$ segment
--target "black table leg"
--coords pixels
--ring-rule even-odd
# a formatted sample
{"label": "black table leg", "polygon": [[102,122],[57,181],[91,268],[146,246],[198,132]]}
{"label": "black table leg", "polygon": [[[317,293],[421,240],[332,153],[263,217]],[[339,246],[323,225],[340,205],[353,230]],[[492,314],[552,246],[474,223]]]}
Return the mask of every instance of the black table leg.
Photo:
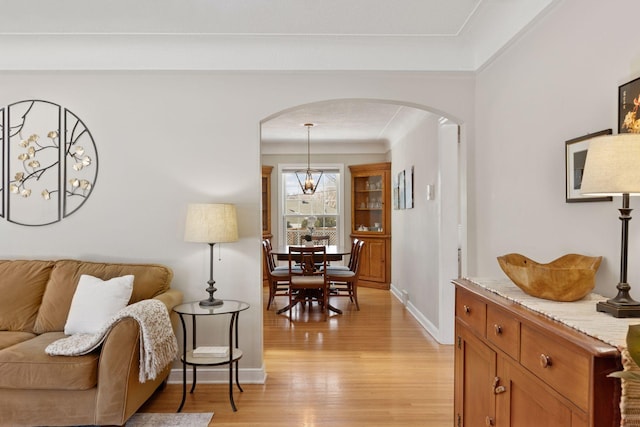
{"label": "black table leg", "polygon": [[233,361],[234,339],[234,326],[236,323],[237,313],[232,313],[229,329],[229,395],[230,403],[234,412],[238,411],[237,410],[233,396],[233,368],[234,364]]}
{"label": "black table leg", "polygon": [[[235,364],[235,368],[236,384],[241,393],[243,390],[239,382],[239,370],[238,368],[239,364],[239,360],[236,360]],[[239,314],[238,312],[235,321],[235,343],[236,349],[238,346],[238,330]]]}
{"label": "black table leg", "polygon": [[[193,328],[192,337],[192,349],[194,349],[195,351],[196,345],[196,320],[195,315],[192,315],[192,330]],[[193,365],[192,368],[193,373],[192,380],[192,386],[189,393],[193,393],[195,389],[197,381],[197,374],[196,365]]]}
{"label": "black table leg", "polygon": [[184,319],[182,314],[179,315],[181,322],[183,334],[183,361],[182,359],[183,367],[183,376],[182,393],[182,397],[181,402],[177,411],[177,412],[181,412],[185,402],[186,396],[186,340],[187,342],[186,334],[186,327]]}

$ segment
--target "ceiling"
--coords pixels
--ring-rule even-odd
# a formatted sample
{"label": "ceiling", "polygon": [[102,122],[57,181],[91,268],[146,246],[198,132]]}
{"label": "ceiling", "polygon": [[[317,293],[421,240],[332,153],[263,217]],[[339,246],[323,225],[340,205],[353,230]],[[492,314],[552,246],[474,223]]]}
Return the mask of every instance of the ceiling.
{"label": "ceiling", "polygon": [[[475,71],[497,54],[514,38],[561,0],[182,0],[0,0],[0,70],[344,70]],[[429,113],[405,106],[353,100],[315,104],[286,112],[262,125],[263,151],[290,150],[306,139],[305,122],[318,123],[311,131],[311,139],[336,152],[353,152],[347,141],[358,143],[355,151],[386,152],[390,144]]]}
{"label": "ceiling", "polygon": [[[325,0],[135,0],[112,0],[106,1],[86,0],[22,0],[1,0],[3,14],[0,18],[1,34],[201,34],[268,35],[306,35],[413,36],[458,36],[466,29],[499,10],[500,14],[515,19],[522,15],[526,23],[549,4],[549,0]],[[505,26],[505,22],[494,22],[493,25]],[[513,8],[521,9],[521,13],[513,14]]]}
{"label": "ceiling", "polygon": [[307,130],[306,123],[315,124],[308,130],[312,153],[337,153],[341,154],[364,153],[386,153],[394,143],[432,113],[423,110],[399,104],[356,100],[341,100],[312,104],[291,110],[264,122],[261,128],[262,154],[278,154],[307,153]]}
{"label": "ceiling", "polygon": [[482,4],[483,0],[396,0],[392,1],[370,0],[326,0],[322,1],[306,0],[235,0],[231,1],[201,0],[112,0],[103,2],[80,0],[23,0],[19,2],[9,0],[1,3],[20,3],[11,5],[11,13],[0,18],[3,33],[54,33],[185,34],[226,34],[345,35],[444,35],[453,36],[460,33]]}
{"label": "ceiling", "polygon": [[560,0],[241,0],[0,0],[0,70],[48,69],[63,70],[73,69],[128,70],[136,69],[243,70],[355,70],[475,71],[489,60],[525,28]]}

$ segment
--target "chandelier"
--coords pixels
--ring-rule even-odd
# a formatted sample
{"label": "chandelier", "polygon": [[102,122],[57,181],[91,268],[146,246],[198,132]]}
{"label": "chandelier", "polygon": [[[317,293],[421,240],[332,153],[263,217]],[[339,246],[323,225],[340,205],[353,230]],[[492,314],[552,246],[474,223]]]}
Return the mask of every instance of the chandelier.
{"label": "chandelier", "polygon": [[324,172],[320,170],[314,170],[310,168],[310,128],[315,125],[312,123],[305,123],[304,126],[307,127],[307,169],[296,171],[295,173],[302,191],[306,195],[311,195],[315,193],[319,182]]}

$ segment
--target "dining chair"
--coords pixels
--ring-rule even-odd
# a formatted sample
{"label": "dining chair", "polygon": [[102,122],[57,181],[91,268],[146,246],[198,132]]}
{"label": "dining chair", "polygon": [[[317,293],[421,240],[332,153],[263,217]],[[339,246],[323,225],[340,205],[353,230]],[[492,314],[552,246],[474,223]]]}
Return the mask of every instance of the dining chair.
{"label": "dining chair", "polygon": [[[328,304],[327,295],[328,284],[326,276],[324,272],[327,266],[326,246],[290,246],[288,254],[289,276],[289,301],[288,310],[291,311],[293,307],[299,303],[304,304],[309,301],[317,300],[324,315],[324,320],[327,320],[327,308]],[[316,266],[320,264],[320,269]]]}
{"label": "dining chair", "polygon": [[279,270],[283,270],[288,271],[288,266],[278,265],[277,266],[275,254],[274,256],[273,251],[272,245],[270,239],[267,238],[262,241],[266,243],[268,252],[270,256],[269,257],[269,264],[271,265],[272,269],[273,270],[277,271]]}
{"label": "dining chair", "polygon": [[360,241],[358,238],[354,238],[351,245],[348,264],[346,266],[342,265],[336,265],[332,264],[327,266],[328,269],[337,270],[342,270],[346,271],[351,270],[355,259],[355,253],[357,248]]}
{"label": "dining chair", "polygon": [[360,310],[357,295],[357,286],[359,278],[361,256],[365,241],[355,239],[358,241],[354,241],[352,253],[349,261],[349,265],[348,269],[340,268],[329,266],[326,269],[326,279],[329,284],[328,298],[339,297],[349,297],[351,302],[355,304],[357,310]]}
{"label": "dining chair", "polygon": [[267,275],[269,290],[269,295],[268,299],[267,310],[269,309],[276,296],[287,296],[289,292],[289,267],[279,268],[276,266],[274,258],[271,252],[271,246],[269,241],[266,239],[262,242],[265,270]]}
{"label": "dining chair", "polygon": [[[272,244],[270,239],[269,238],[265,238],[264,240],[263,238],[263,244],[267,249],[270,254],[272,251]],[[271,257],[273,264],[273,256],[272,259]]]}

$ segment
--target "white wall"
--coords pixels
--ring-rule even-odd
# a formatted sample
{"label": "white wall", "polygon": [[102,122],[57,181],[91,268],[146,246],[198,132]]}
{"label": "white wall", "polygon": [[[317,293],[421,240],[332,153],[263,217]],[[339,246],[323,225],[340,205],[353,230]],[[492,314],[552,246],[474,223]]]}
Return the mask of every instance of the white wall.
{"label": "white wall", "polygon": [[[240,365],[245,382],[263,379],[262,350],[262,294],[260,236],[260,121],[276,112],[302,104],[330,99],[353,98],[392,100],[430,107],[464,123],[473,123],[474,78],[468,74],[365,72],[306,73],[298,72],[60,72],[0,72],[0,106],[26,99],[43,99],[61,104],[80,116],[93,134],[100,157],[99,176],[91,197],[79,211],[60,223],[42,227],[26,227],[0,221],[0,258],[54,258],[69,257],[96,260],[164,262],[175,270],[174,287],[183,291],[187,300],[202,299],[208,274],[208,249],[206,245],[183,242],[183,225],[187,203],[215,201],[237,203],[241,236],[239,242],[222,245],[222,262],[215,262],[214,271],[219,297],[246,300],[253,307],[240,316],[240,342],[245,354]],[[217,324],[212,328],[199,328],[202,344],[219,339],[225,331],[225,325]],[[403,240],[394,230],[394,239]]]}
{"label": "white wall", "polygon": [[[611,297],[619,277],[620,223],[617,209],[622,205],[619,197],[612,202],[566,204],[565,199],[564,141],[610,127],[617,133],[617,87],[640,75],[640,51],[636,29],[640,3],[634,0],[564,0],[492,63],[478,73],[476,88],[476,124],[475,145],[471,146],[470,182],[472,234],[470,240],[475,248],[470,265],[471,274],[486,276],[503,275],[496,261],[496,256],[512,252],[518,252],[544,263],[569,252],[605,256],[597,277],[596,290]],[[630,249],[629,282],[636,287],[635,296],[640,297],[640,266],[636,261],[640,255],[640,220],[630,222]],[[631,200],[631,207],[638,207],[639,200]]]}
{"label": "white wall", "polygon": [[414,169],[414,208],[392,210],[392,285],[400,291],[408,292],[409,301],[418,311],[428,316],[434,328],[438,327],[439,258],[438,254],[440,237],[439,230],[439,202],[436,200],[426,201],[426,184],[437,185],[439,168],[438,147],[438,116],[429,115],[423,121],[400,141],[396,142],[392,148],[392,176],[397,178],[399,171]]}
{"label": "white wall", "polygon": [[[462,221],[459,212],[462,201],[459,186],[460,172],[458,168],[458,125],[450,123],[440,125],[438,116],[430,115],[401,140],[392,146],[392,176],[397,177],[399,172],[414,169],[413,185],[414,208],[392,210],[392,291],[402,298],[404,292],[408,300],[407,307],[422,325],[441,343],[453,343],[454,294],[451,282],[457,275],[458,224]],[[431,199],[427,197],[427,186],[432,188]]]}

